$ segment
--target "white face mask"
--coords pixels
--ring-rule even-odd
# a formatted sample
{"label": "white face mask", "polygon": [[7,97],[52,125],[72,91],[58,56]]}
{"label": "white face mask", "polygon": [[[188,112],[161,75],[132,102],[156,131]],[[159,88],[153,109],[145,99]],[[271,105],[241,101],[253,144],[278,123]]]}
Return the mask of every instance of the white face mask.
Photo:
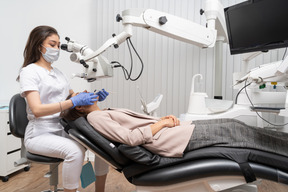
{"label": "white face mask", "polygon": [[44,54],[40,51],[41,52],[44,59],[49,63],[53,63],[53,62],[58,60],[60,52],[60,51],[61,50],[47,47],[44,47],[42,44],[41,46],[43,46],[46,50],[45,54]]}

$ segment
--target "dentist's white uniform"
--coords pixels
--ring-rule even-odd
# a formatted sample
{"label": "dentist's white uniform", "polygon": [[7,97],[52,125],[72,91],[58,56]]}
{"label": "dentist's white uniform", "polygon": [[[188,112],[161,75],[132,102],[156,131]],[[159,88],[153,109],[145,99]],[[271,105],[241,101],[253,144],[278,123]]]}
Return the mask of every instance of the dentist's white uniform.
{"label": "dentist's white uniform", "polygon": [[[29,122],[26,129],[24,141],[27,151],[37,154],[64,159],[62,171],[63,179],[63,187],[69,189],[74,189],[79,187],[79,181],[86,149],[68,136],[59,122],[59,113],[38,118],[35,117],[28,105],[27,106],[27,111]],[[70,86],[69,82],[62,72],[60,72],[56,67],[49,71],[35,64],[31,64],[21,69],[20,80],[21,95],[25,97],[25,91],[38,91],[40,95],[40,99],[42,104],[56,103],[62,101],[64,101],[69,94]]]}

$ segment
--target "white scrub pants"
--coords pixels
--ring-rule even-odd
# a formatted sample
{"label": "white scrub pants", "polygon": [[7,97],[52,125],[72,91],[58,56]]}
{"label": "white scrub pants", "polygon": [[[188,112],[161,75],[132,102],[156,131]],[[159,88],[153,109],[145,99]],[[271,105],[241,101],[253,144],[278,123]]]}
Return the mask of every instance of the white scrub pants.
{"label": "white scrub pants", "polygon": [[63,187],[67,189],[75,189],[79,187],[79,181],[84,159],[86,149],[71,138],[63,131],[58,132],[56,133],[47,133],[30,138],[26,139],[25,144],[27,151],[45,156],[54,157],[64,159],[63,164],[62,173],[63,183]]}

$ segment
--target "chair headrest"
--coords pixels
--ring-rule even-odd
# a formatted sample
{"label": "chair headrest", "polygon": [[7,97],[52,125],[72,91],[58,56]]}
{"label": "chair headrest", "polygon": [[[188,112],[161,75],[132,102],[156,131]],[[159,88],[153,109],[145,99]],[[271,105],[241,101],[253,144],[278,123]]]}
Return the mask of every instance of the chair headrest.
{"label": "chair headrest", "polygon": [[118,149],[116,145],[118,145],[117,144],[110,141],[97,132],[89,123],[84,117],[81,117],[72,122],[68,124],[72,127],[71,128],[75,129],[75,128],[81,132],[92,142],[99,146],[107,153],[116,160],[119,164],[124,165],[130,162],[131,160],[124,156]]}
{"label": "chair headrest", "polygon": [[69,132],[68,132],[71,127],[69,125],[67,121],[63,118],[61,118],[60,121],[60,123],[63,127],[65,132],[69,134]]}

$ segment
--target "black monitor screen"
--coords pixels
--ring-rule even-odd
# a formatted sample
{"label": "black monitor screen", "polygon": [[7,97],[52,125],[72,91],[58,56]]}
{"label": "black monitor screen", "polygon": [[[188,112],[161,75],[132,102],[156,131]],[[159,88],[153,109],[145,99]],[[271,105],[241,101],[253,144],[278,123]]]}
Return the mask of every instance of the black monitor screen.
{"label": "black monitor screen", "polygon": [[251,0],[225,8],[225,15],[226,21],[231,54],[236,54],[257,51],[267,51],[271,49],[286,47],[288,46],[288,0]]}

